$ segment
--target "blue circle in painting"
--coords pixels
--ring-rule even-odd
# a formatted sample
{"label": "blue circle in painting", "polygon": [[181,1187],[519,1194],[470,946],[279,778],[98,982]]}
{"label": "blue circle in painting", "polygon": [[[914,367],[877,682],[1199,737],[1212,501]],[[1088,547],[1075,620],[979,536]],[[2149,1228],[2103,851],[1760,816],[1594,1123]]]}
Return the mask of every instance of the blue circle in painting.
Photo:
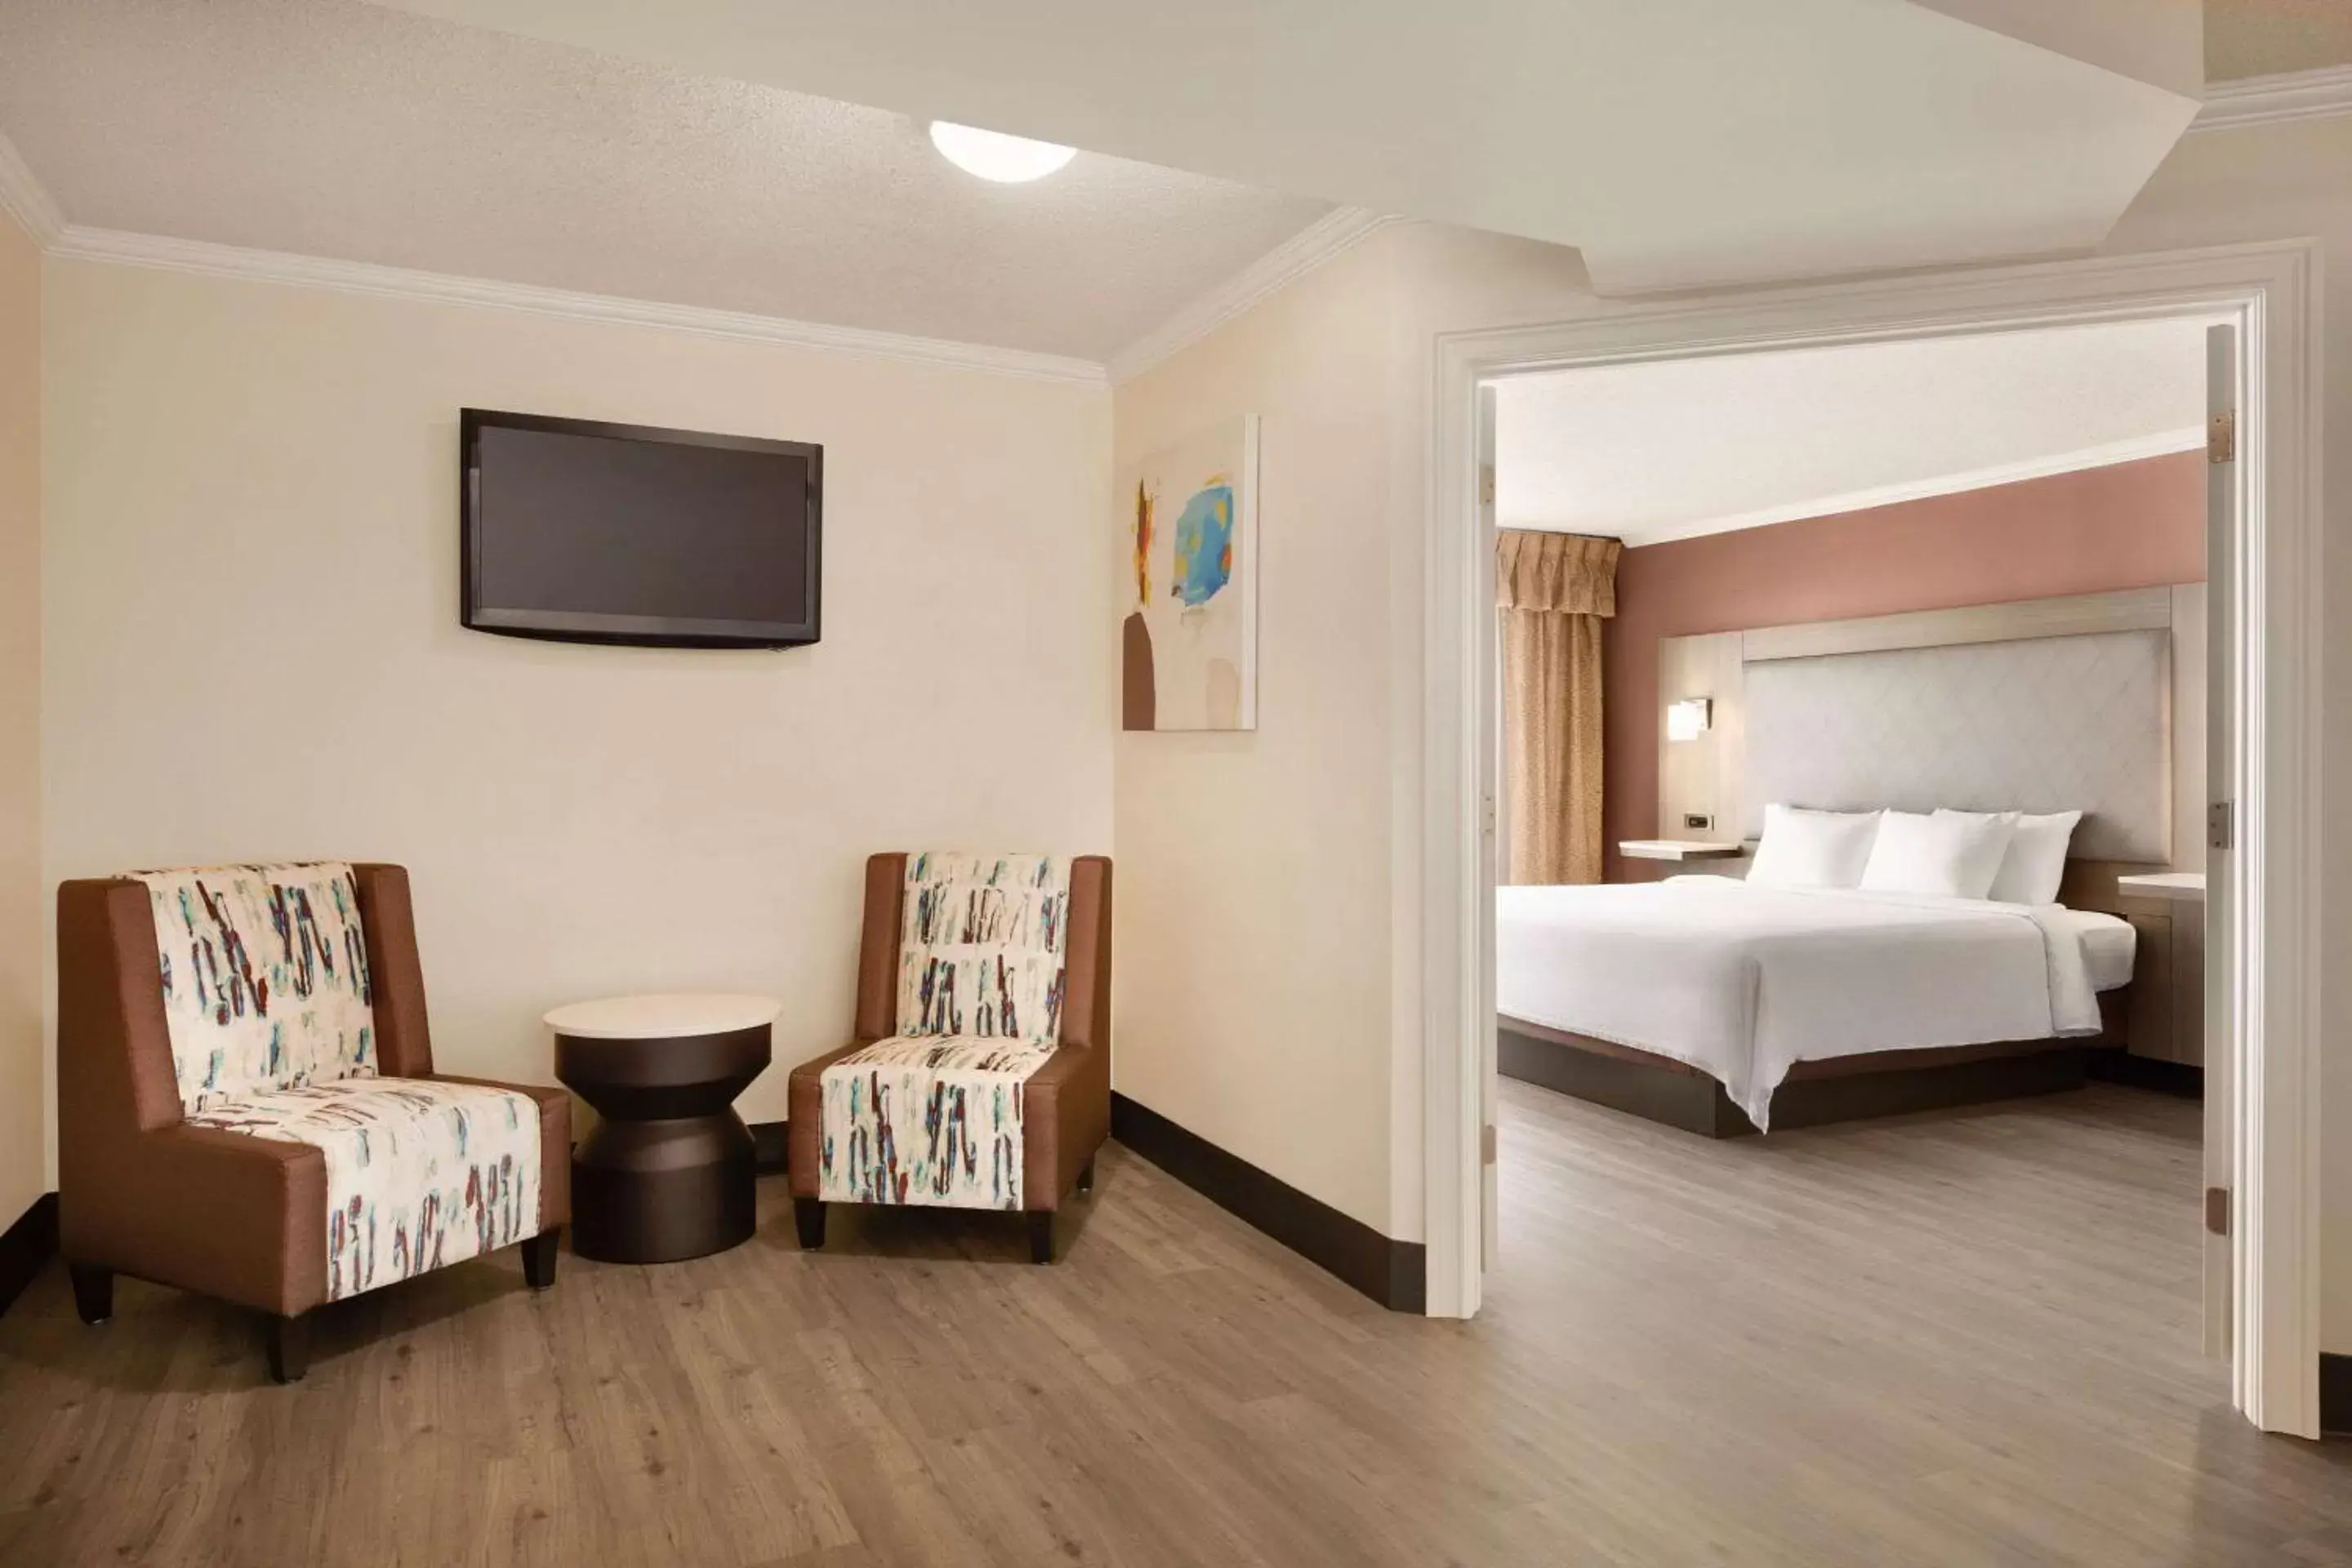
{"label": "blue circle in painting", "polygon": [[1231,484],[1214,481],[1197,491],[1187,502],[1177,521],[1172,541],[1173,567],[1171,591],[1188,608],[1204,605],[1228,584],[1231,575],[1234,497]]}

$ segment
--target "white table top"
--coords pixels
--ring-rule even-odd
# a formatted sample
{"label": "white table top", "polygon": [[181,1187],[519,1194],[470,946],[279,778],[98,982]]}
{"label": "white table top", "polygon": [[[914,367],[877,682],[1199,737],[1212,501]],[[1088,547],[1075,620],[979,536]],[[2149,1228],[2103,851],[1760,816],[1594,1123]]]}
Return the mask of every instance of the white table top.
{"label": "white table top", "polygon": [[2203,872],[2168,872],[2123,875],[2117,878],[2118,890],[2126,895],[2177,900],[2202,900],[2206,895],[2206,878]]}
{"label": "white table top", "polygon": [[572,1004],[549,1011],[542,1021],[556,1033],[583,1038],[655,1038],[719,1034],[771,1024],[781,1009],[781,1000],[767,996],[719,994],[668,994],[615,997]]}
{"label": "white table top", "polygon": [[1620,853],[1633,858],[1666,860],[1681,860],[1736,858],[1745,853],[1745,845],[1735,842],[1672,839],[1621,840]]}

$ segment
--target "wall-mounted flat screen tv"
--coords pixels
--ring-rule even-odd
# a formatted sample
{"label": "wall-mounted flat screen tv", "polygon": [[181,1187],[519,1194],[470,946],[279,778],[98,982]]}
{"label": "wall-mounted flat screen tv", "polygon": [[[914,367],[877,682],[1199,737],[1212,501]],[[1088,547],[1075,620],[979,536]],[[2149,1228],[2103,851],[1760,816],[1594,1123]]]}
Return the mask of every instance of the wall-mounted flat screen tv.
{"label": "wall-mounted flat screen tv", "polygon": [[666,647],[774,647],[814,643],[819,638],[822,448],[817,445],[468,409],[461,415],[463,625],[487,632],[548,639]]}

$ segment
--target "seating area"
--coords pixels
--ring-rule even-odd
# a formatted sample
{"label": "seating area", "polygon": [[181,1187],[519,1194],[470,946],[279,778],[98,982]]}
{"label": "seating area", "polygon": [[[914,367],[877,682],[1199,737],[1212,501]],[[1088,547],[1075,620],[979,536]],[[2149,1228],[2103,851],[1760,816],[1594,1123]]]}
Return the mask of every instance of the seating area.
{"label": "seating area", "polygon": [[[262,1312],[269,1371],[282,1384],[304,1376],[312,1309],[515,1247],[532,1289],[550,1288],[574,1187],[571,1098],[564,1090],[436,1074],[406,870],[393,865],[287,862],[175,869],[64,883],[58,896],[61,1247],[84,1321],[106,1322],[118,1273],[214,1296]],[[1109,1132],[1110,867],[1107,858],[929,853],[875,855],[867,865],[855,1042],[793,1070],[789,1168],[801,1244],[822,1247],[828,1204],[1010,1210],[1026,1215],[1034,1262],[1053,1261],[1055,1215],[1071,1191],[1090,1189],[1094,1156]],[[582,1184],[616,1207],[628,1202],[627,1175],[583,1163]],[[725,1207],[728,1192],[668,1186],[655,1195],[672,1209]],[[740,1243],[756,1228],[715,1215],[699,1251]],[[666,1154],[656,1116],[651,1166],[677,1163]]]}

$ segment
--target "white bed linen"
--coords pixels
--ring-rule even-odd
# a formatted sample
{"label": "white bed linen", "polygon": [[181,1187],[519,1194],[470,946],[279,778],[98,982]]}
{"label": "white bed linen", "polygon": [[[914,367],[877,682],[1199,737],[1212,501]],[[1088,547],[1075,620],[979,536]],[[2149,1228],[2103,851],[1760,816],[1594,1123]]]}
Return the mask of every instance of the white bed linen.
{"label": "white bed linen", "polygon": [[1770,1097],[1794,1063],[1880,1051],[2096,1034],[2101,1023],[2076,910],[1856,889],[1759,888],[1733,879],[1688,875],[1650,884],[1498,889],[1497,1008],[1506,1016],[1664,1055],[1710,1073],[1759,1129],[1768,1127]]}
{"label": "white bed linen", "polygon": [[2059,908],[2050,917],[2053,922],[2073,932],[2082,947],[2084,963],[2093,990],[2102,993],[2122,987],[2133,978],[2137,933],[2128,921],[2107,913]]}

